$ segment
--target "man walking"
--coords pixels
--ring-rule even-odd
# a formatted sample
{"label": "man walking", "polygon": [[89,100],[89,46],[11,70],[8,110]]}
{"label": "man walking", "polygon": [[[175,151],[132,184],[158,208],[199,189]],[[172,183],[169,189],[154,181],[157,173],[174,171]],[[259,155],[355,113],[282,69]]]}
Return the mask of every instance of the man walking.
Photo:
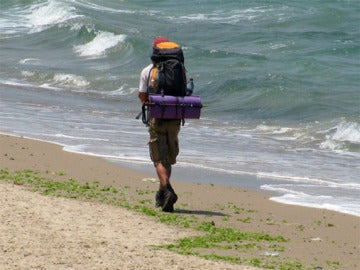
{"label": "man walking", "polygon": [[[153,118],[149,120],[149,135],[150,133],[149,148],[150,156],[155,168],[160,181],[159,189],[156,194],[156,207],[161,207],[164,212],[174,212],[174,206],[178,198],[170,183],[170,180],[172,167],[176,162],[176,158],[179,152],[178,132],[180,131],[181,119],[161,119]],[[155,71],[155,63],[153,60],[153,63],[144,68],[141,73],[139,87],[139,98],[143,104],[147,102],[149,93],[157,93],[156,85],[159,85],[153,80],[156,80]],[[159,37],[153,40],[153,49],[161,43],[171,43],[169,40],[163,37]]]}

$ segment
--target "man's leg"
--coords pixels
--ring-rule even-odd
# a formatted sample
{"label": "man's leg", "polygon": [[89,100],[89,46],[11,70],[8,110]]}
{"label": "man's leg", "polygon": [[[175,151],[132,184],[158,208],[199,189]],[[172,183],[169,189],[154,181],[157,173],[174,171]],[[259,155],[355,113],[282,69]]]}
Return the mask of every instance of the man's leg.
{"label": "man's leg", "polygon": [[171,170],[171,164],[175,164],[178,151],[178,145],[177,136],[180,126],[180,122],[177,121],[173,123],[169,122],[163,122],[159,126],[156,121],[151,121],[149,130],[150,134],[150,139],[149,143],[150,149],[150,154],[151,158],[154,163],[156,171],[160,181],[159,190],[156,194],[155,198],[157,207],[161,206],[163,211],[168,212],[174,212],[173,205],[177,200],[177,196],[170,184]]}
{"label": "man's leg", "polygon": [[171,165],[167,166],[168,167],[164,166],[162,162],[160,162],[154,167],[156,167],[156,171],[160,181],[160,184],[159,189],[162,190],[166,187],[166,185],[170,183],[171,171]]}
{"label": "man's leg", "polygon": [[155,206],[158,207],[162,207],[162,210],[166,212],[174,212],[173,205],[177,200],[177,196],[170,183],[171,171],[171,165],[169,164],[165,165],[161,162],[159,162],[159,163],[155,165],[156,171],[160,180],[159,189],[156,194],[156,202]]}
{"label": "man's leg", "polygon": [[170,183],[171,170],[171,166],[170,164],[164,165],[164,164],[160,162],[155,167],[160,180],[160,183],[159,190],[156,194],[156,206],[158,207],[162,207],[163,212],[171,212],[175,211],[173,206],[176,202],[177,200],[177,196]]}

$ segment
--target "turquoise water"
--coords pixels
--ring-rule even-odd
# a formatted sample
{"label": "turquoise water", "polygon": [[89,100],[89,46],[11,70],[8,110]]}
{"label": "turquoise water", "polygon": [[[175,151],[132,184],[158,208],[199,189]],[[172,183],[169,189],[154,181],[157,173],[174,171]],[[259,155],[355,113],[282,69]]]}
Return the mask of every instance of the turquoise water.
{"label": "turquoise water", "polygon": [[174,178],[185,181],[234,185],[270,192],[276,201],[331,209],[360,216],[360,75],[360,2],[356,0],[348,1],[184,1],[146,1],[44,0],[28,1],[0,0],[0,132],[63,144],[66,150],[100,156],[131,167],[153,172],[147,152],[148,135],[145,127],[135,117],[140,110],[137,92],[140,70],[150,62],[151,44],[154,37],[163,35],[182,44],[186,59],[187,74],[195,79],[195,94],[201,95],[204,105],[201,120],[188,120],[181,133],[181,152],[174,170]]}

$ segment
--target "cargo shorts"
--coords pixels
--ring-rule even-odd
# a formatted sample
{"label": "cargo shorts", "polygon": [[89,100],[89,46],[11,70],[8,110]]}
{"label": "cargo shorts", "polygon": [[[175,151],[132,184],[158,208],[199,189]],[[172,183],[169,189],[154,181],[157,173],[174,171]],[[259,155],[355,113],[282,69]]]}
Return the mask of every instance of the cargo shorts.
{"label": "cargo shorts", "polygon": [[178,134],[180,130],[180,126],[181,120],[176,119],[172,120],[164,119],[154,119],[150,119],[149,128],[150,139],[149,143],[149,147],[150,157],[153,162],[155,167],[158,163],[162,163],[166,167],[167,167],[176,163],[176,158],[179,153],[179,149]]}

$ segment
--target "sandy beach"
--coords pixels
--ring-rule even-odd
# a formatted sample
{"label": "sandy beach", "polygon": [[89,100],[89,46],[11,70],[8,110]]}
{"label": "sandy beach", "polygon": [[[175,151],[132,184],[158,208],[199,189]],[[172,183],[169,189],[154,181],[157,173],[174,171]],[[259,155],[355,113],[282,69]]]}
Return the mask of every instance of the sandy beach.
{"label": "sandy beach", "polygon": [[[46,196],[29,191],[28,187],[16,185],[9,181],[0,181],[1,218],[0,225],[0,269],[247,269],[257,269],[252,267],[227,262],[207,260],[199,257],[181,255],[154,246],[175,243],[177,239],[200,234],[196,230],[158,223],[154,218],[120,207],[94,202]],[[173,184],[179,196],[173,215],[191,216],[201,221],[211,222],[222,228],[233,228],[246,232],[260,232],[285,238],[287,242],[281,244],[284,248],[275,253],[270,253],[265,249],[256,249],[245,255],[254,257],[273,256],[279,260],[300,262],[309,269],[343,269],[353,270],[360,269],[360,218],[332,211],[280,204],[269,200],[269,196],[248,190],[232,187],[181,182],[174,179]],[[38,141],[4,135],[0,135],[0,169],[15,171],[30,169],[59,182],[71,178],[83,183],[98,181],[101,185],[119,188],[127,187],[129,200],[133,202],[140,200],[152,200],[158,184],[148,175],[116,165],[99,158],[65,152],[61,146]],[[236,248],[232,255],[241,257],[243,251]],[[139,192],[140,189],[154,192]]]}

